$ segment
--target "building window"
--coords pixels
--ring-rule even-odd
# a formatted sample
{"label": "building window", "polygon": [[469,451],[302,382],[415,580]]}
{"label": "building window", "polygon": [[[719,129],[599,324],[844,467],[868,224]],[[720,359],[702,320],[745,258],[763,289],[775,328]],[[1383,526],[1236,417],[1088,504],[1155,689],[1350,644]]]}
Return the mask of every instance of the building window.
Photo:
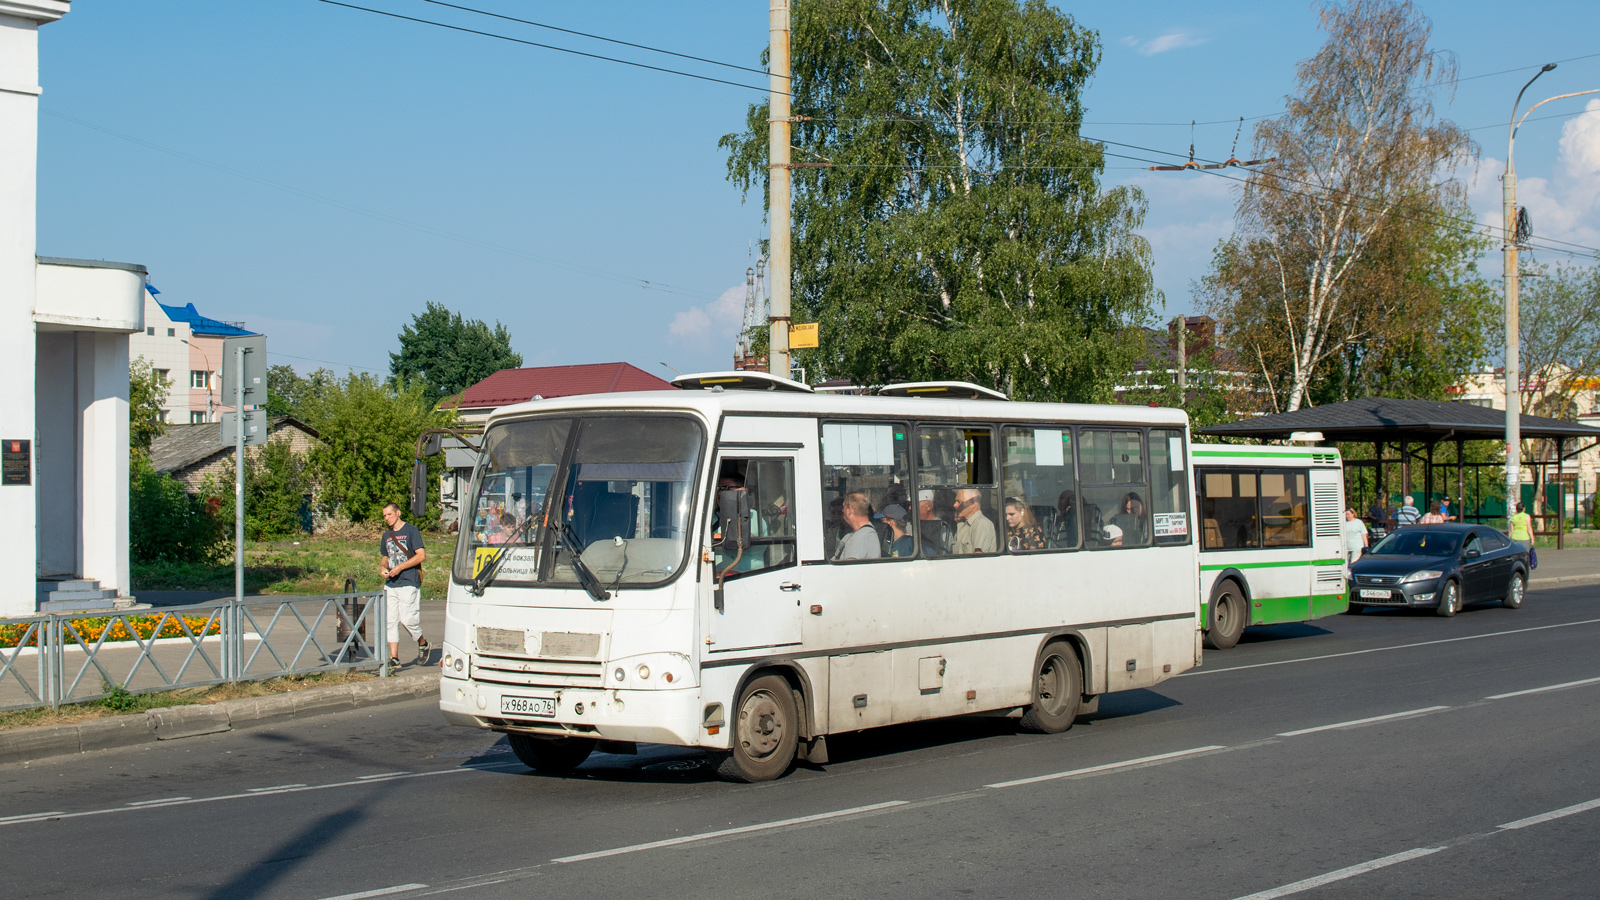
{"label": "building window", "polygon": [[155,336],[155,328],[152,326],[147,326],[146,332],[148,336]]}
{"label": "building window", "polygon": [[206,422],[206,413],[202,411],[190,411],[190,424],[202,424]]}
{"label": "building window", "polygon": [[209,389],[211,373],[207,370],[191,370],[191,380],[190,385],[192,389]]}
{"label": "building window", "polygon": [[157,413],[157,421],[164,424],[168,422],[169,411],[165,409],[160,409]]}
{"label": "building window", "polygon": [[171,384],[170,369],[155,369],[154,371],[158,378],[165,384]]}
{"label": "building window", "polygon": [[175,328],[167,328],[167,337],[175,337]]}

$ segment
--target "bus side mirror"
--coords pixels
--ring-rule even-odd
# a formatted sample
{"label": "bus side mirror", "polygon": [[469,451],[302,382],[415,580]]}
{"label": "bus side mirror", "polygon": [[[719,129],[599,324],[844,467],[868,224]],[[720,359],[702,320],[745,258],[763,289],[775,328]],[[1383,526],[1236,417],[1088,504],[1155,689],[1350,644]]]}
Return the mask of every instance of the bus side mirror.
{"label": "bus side mirror", "polygon": [[419,520],[426,514],[426,507],[428,492],[428,466],[425,460],[417,457],[414,461],[411,479],[410,498],[410,509],[412,518]]}
{"label": "bus side mirror", "polygon": [[718,493],[718,516],[721,527],[721,535],[720,546],[725,552],[736,553],[749,549],[751,545],[750,526],[751,511],[748,493],[743,490],[725,490]]}
{"label": "bus side mirror", "polygon": [[422,451],[420,455],[424,457],[430,457],[438,455],[442,452],[442,442],[444,435],[438,431],[424,435],[422,442]]}

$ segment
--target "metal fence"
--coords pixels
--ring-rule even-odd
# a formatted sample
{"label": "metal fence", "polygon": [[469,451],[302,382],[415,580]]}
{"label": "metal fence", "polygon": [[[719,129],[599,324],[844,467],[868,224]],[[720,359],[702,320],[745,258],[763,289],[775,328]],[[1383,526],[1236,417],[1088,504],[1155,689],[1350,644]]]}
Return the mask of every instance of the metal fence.
{"label": "metal fence", "polygon": [[0,711],[103,699],[118,689],[136,693],[321,672],[376,667],[381,676],[387,675],[383,592],[349,593],[322,596],[225,600],[172,608],[57,614],[0,620]]}

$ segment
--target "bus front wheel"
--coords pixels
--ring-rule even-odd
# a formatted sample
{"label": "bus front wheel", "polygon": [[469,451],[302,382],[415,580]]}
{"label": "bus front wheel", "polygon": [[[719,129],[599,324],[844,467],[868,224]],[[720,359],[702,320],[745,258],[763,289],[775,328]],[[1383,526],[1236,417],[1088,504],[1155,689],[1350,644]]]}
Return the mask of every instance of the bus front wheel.
{"label": "bus front wheel", "polygon": [[1047,645],[1038,664],[1034,685],[1032,702],[1020,719],[1021,730],[1034,733],[1059,733],[1069,729],[1078,715],[1082,694],[1082,683],[1077,656],[1071,646],[1063,641]]}
{"label": "bus front wheel", "polygon": [[718,774],[726,780],[745,783],[772,780],[787,772],[796,754],[799,722],[793,693],[787,681],[776,675],[767,675],[752,680],[741,692],[733,725],[732,748],[717,768]]}
{"label": "bus front wheel", "polygon": [[531,768],[547,773],[564,773],[572,771],[584,762],[594,749],[596,742],[593,738],[563,738],[511,733],[507,735],[512,750],[521,762]]}
{"label": "bus front wheel", "polygon": [[1228,580],[1220,587],[1209,604],[1205,642],[1207,647],[1217,650],[1228,650],[1236,645],[1242,633],[1247,613],[1247,608],[1241,591],[1233,580]]}

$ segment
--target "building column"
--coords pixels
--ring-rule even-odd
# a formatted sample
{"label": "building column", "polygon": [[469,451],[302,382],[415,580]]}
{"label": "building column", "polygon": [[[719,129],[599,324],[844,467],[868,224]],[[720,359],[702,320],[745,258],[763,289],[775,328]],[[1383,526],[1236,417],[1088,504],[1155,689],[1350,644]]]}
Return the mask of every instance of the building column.
{"label": "building column", "polygon": [[80,523],[81,577],[99,580],[102,589],[115,589],[123,597],[130,593],[128,526],[129,518],[129,366],[127,334],[79,331],[77,338],[79,378],[78,395],[81,440],[78,457],[81,473]]}

